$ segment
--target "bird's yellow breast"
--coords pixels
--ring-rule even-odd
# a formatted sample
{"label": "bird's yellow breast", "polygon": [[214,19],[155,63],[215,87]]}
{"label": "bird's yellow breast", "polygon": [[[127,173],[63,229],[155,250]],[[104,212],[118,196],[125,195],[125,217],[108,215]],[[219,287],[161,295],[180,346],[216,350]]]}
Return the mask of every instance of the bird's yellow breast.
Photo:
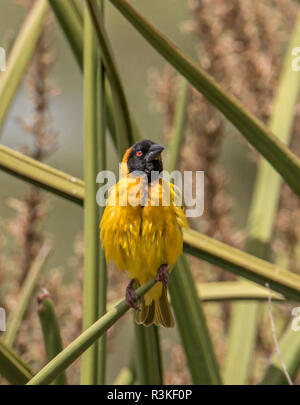
{"label": "bird's yellow breast", "polygon": [[[186,219],[182,208],[176,204],[176,196],[174,186],[160,179],[152,183],[145,198],[139,191],[135,196],[134,184],[125,178],[120,180],[118,184],[111,189],[109,199],[100,224],[100,236],[105,251],[107,263],[112,259],[119,270],[126,270],[130,277],[138,280],[142,284],[156,275],[158,269],[163,263],[173,267],[182,251],[182,227],[186,226]],[[164,201],[164,191],[168,200]],[[123,200],[123,207],[119,200]]]}

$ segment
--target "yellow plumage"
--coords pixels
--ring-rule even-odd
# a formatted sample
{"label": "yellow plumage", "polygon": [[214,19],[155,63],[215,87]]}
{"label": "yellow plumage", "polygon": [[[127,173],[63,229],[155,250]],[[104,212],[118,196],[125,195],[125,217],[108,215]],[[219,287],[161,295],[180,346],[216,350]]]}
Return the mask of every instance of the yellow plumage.
{"label": "yellow plumage", "polygon": [[[150,184],[148,190],[147,203],[141,203],[141,192],[131,195],[137,183],[126,177],[120,180],[110,191],[106,207],[100,225],[100,236],[105,252],[107,263],[112,259],[119,271],[126,271],[131,279],[137,280],[140,286],[157,275],[157,272],[161,265],[167,264],[172,270],[179,256],[182,252],[183,240],[181,227],[186,226],[186,219],[182,207],[176,205],[176,190],[173,184],[164,181],[160,178]],[[162,282],[157,282],[155,286],[145,294],[142,303],[142,311],[137,311],[137,322],[147,325],[154,323],[158,325],[173,326],[173,320],[167,300],[166,286],[163,288]],[[164,200],[170,196],[170,204],[164,207]],[[126,202],[128,206],[121,206],[120,201]],[[143,195],[143,185],[141,189]]]}

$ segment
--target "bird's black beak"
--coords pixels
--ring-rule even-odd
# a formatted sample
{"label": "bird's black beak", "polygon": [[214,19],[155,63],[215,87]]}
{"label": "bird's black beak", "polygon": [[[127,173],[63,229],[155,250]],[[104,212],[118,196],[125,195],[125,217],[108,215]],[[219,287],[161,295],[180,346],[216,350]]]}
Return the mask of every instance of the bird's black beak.
{"label": "bird's black beak", "polygon": [[147,154],[146,155],[146,161],[149,162],[154,161],[152,160],[157,160],[160,156],[161,153],[164,149],[165,148],[157,144],[153,144],[150,148]]}

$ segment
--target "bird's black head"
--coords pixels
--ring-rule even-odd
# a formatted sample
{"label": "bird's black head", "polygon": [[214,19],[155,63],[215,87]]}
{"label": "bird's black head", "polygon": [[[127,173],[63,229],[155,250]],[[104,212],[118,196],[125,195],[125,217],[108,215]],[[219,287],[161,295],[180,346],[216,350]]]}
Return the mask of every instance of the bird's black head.
{"label": "bird's black head", "polygon": [[133,145],[128,156],[127,164],[129,173],[136,171],[141,171],[147,174],[149,184],[151,181],[151,172],[155,172],[162,173],[163,167],[161,156],[161,152],[165,149],[163,147],[149,140],[143,140]]}

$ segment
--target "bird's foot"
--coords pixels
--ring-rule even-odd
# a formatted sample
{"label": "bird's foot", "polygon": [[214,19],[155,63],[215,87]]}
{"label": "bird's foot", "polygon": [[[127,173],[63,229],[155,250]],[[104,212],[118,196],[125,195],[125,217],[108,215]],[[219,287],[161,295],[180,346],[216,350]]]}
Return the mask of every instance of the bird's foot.
{"label": "bird's foot", "polygon": [[157,277],[156,275],[155,281],[159,281],[163,283],[164,286],[167,286],[169,282],[169,266],[166,264],[162,264],[164,265],[161,265],[157,272]]}
{"label": "bird's foot", "polygon": [[140,309],[137,303],[138,302],[138,298],[136,294],[135,290],[133,287],[135,280],[133,280],[135,279],[131,280],[126,289],[126,297],[125,295],[126,304],[130,307],[136,310],[140,310]]}

